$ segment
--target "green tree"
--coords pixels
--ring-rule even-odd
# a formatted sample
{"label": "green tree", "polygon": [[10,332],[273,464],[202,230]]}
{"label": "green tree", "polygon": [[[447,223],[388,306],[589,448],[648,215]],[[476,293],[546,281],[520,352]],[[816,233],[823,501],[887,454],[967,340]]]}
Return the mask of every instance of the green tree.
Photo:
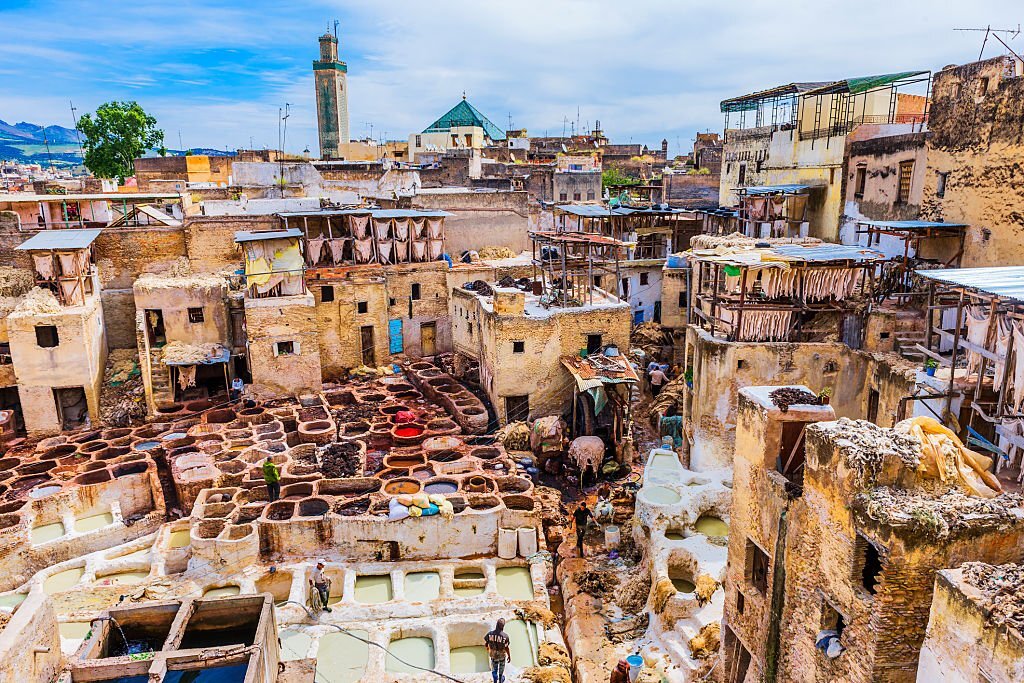
{"label": "green tree", "polygon": [[627,175],[622,170],[617,167],[612,167],[605,169],[602,173],[602,187],[606,188],[610,186],[627,185],[632,185],[639,184],[639,180]]}
{"label": "green tree", "polygon": [[163,145],[163,131],[156,127],[156,119],[146,113],[136,101],[114,101],[101,105],[94,115],[86,114],[78,120],[78,127],[84,138],[83,144],[85,152],[84,165],[95,175],[105,178],[117,178],[120,183],[134,173],[134,159],[139,157],[148,149]]}

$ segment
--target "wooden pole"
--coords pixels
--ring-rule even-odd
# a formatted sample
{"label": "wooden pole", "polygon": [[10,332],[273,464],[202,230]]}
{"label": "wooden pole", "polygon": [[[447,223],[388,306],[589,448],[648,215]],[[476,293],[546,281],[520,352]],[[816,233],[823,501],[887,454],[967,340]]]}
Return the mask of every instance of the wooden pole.
{"label": "wooden pole", "polygon": [[944,422],[949,422],[949,418],[951,414],[952,393],[954,388],[956,365],[961,332],[964,297],[964,293],[961,289],[958,302],[950,367],[950,376],[947,388],[947,395],[945,399],[945,406],[943,412],[943,418]]}

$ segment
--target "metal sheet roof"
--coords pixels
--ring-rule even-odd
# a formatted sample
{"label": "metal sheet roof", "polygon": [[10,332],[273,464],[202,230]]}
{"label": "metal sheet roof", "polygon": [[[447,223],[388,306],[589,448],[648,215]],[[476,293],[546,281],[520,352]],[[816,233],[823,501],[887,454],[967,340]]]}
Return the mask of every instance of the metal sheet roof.
{"label": "metal sheet roof", "polygon": [[553,206],[554,211],[584,217],[601,217],[638,215],[670,215],[690,213],[683,209],[665,208],[667,209],[640,207],[630,207],[626,206],[611,208],[602,205],[582,204],[567,204]]}
{"label": "metal sheet roof", "polygon": [[286,230],[264,231],[255,231],[257,232],[244,231],[236,232],[234,241],[238,243],[265,240],[280,239],[301,237],[303,233],[297,228],[290,228]]}
{"label": "metal sheet roof", "polygon": [[17,193],[5,194],[0,193],[0,203],[9,202],[49,202],[72,201],[125,201],[131,203],[142,201],[150,201],[156,199],[181,200],[181,195],[174,193],[156,193],[152,194],[130,193],[104,193],[46,194],[21,194]]}
{"label": "metal sheet roof", "polygon": [[331,209],[311,211],[285,212],[275,214],[282,218],[317,217],[355,215],[369,215],[375,218],[385,219],[406,217],[411,218],[428,217],[448,217],[453,214],[439,210],[393,209],[369,209],[359,208],[357,209]]}
{"label": "metal sheet roof", "polygon": [[857,246],[828,243],[821,243],[811,245],[789,244],[774,245],[772,248],[777,254],[810,262],[824,262],[844,260],[868,261],[885,259],[884,255],[876,251]]}
{"label": "metal sheet roof", "polygon": [[48,230],[40,232],[17,247],[16,250],[72,250],[88,248],[101,232],[101,229],[70,229],[68,230]]}
{"label": "metal sheet roof", "polygon": [[848,78],[806,92],[807,95],[815,95],[831,93],[861,93],[891,85],[900,81],[930,73],[925,70],[923,71],[908,71],[861,77]]}
{"label": "metal sheet roof", "polygon": [[1000,267],[945,269],[923,269],[915,271],[919,276],[942,283],[969,289],[1018,302],[1024,303],[1024,266],[1008,266]]}
{"label": "metal sheet roof", "polygon": [[861,225],[898,230],[913,230],[936,229],[948,228],[957,230],[968,227],[968,224],[956,223],[934,222],[914,220],[906,221],[885,221],[861,220],[856,222]]}
{"label": "metal sheet roof", "polygon": [[783,184],[779,185],[763,186],[741,188],[737,188],[737,192],[742,192],[749,195],[771,194],[778,193],[791,193],[798,192],[810,189],[815,186],[802,184]]}
{"label": "metal sheet roof", "polygon": [[834,81],[827,81],[823,82],[799,82],[778,86],[765,90],[725,100],[720,103],[721,112],[749,111],[757,108],[760,101],[769,99],[794,95],[834,83]]}

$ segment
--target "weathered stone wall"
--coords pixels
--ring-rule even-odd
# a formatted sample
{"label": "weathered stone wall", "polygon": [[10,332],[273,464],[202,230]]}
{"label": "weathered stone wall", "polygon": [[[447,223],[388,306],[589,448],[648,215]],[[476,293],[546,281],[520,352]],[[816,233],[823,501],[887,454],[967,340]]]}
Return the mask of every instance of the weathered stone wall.
{"label": "weathered stone wall", "polygon": [[[965,223],[969,226],[963,261],[963,267],[1017,265],[1024,259],[1024,80],[1019,63],[1008,57],[996,58],[941,70],[934,77],[927,155],[928,169],[924,179],[922,218]],[[944,196],[938,196],[940,174],[946,174]]]}
{"label": "weathered stone wall", "polygon": [[[19,392],[26,428],[33,435],[60,431],[62,427],[53,392],[53,388],[82,387],[87,400],[89,416],[95,424],[99,419],[99,397],[107,353],[102,310],[98,297],[88,297],[85,305],[65,308],[58,314],[34,314],[18,313],[8,316],[7,321],[12,358],[19,386]],[[37,344],[36,325],[49,325],[57,327],[58,345],[51,348],[42,348]]]}
{"label": "weathered stone wall", "polygon": [[[323,378],[335,378],[343,376],[345,371],[362,364],[361,327],[372,326],[374,343],[373,354],[376,365],[382,364],[388,357],[388,326],[387,321],[388,301],[383,269],[378,266],[367,272],[353,271],[348,278],[328,279],[312,284],[310,288],[316,298],[316,317]],[[333,287],[334,301],[324,302],[323,295],[325,286]],[[360,301],[366,304],[366,313],[358,313]]]}
{"label": "weathered stone wall", "polygon": [[707,208],[707,209],[719,207],[719,191],[720,177],[718,173],[713,172],[707,175],[683,174],[663,174],[662,179],[662,201],[667,203],[674,207],[694,209]]}
{"label": "weathered stone wall", "polygon": [[[245,313],[249,358],[253,392],[258,396],[295,395],[319,392],[322,388],[320,353],[316,312],[312,294],[245,300]],[[275,342],[291,341],[295,344],[294,353],[287,355],[275,355]]]}
{"label": "weathered stone wall", "polygon": [[486,246],[506,246],[518,253],[531,247],[527,232],[529,219],[528,196],[526,192],[453,192],[449,193],[425,193],[416,195],[412,201],[412,208],[447,211],[453,215],[445,219],[445,248],[448,253],[457,255],[466,250],[478,250]]}
{"label": "weathered stone wall", "polygon": [[214,272],[224,270],[234,270],[242,265],[242,256],[234,241],[234,233],[240,231],[253,231],[278,229],[281,222],[275,215],[254,215],[252,216],[193,216],[186,219],[184,228],[186,248],[193,272]]}
{"label": "weathered stone wall", "polygon": [[693,396],[688,415],[692,425],[695,442],[691,450],[691,468],[697,470],[729,466],[733,455],[736,423],[737,391],[745,386],[805,384],[816,392],[826,388],[832,388],[831,404],[840,417],[863,418],[867,415],[870,390],[878,391],[878,424],[892,426],[901,398],[912,393],[916,381],[913,368],[890,356],[878,356],[854,350],[839,342],[817,343],[745,343],[725,342],[710,336],[709,332],[690,326],[687,337],[688,362],[694,370]]}
{"label": "weathered stone wall", "polygon": [[926,638],[922,649],[917,676],[918,683],[950,683],[973,680],[981,673],[992,683],[1011,683],[1024,680],[1024,639],[1019,631],[1004,624],[997,624],[992,618],[979,591],[962,580],[963,572],[959,569],[947,569],[937,573]]}
{"label": "weathered stone wall", "polygon": [[559,201],[595,201],[600,199],[602,195],[602,180],[600,171],[595,172],[557,172],[552,175],[553,185],[552,196]]}

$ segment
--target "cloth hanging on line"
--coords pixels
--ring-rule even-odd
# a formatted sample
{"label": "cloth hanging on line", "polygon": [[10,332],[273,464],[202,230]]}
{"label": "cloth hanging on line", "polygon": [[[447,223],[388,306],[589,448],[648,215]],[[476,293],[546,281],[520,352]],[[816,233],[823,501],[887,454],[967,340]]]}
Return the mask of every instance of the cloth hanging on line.
{"label": "cloth hanging on line", "polygon": [[[993,391],[998,392],[1001,390],[1003,377],[1006,366],[1006,357],[1012,335],[1011,321],[1004,316],[997,318],[996,327],[996,349],[995,347],[996,356],[1005,360],[993,363]],[[1013,377],[1011,375],[1007,377],[1008,389],[1012,386]]]}
{"label": "cloth hanging on line", "polygon": [[[978,347],[985,347],[988,332],[989,316],[987,310],[980,306],[972,306],[967,309],[966,321],[967,329],[967,341]],[[967,369],[968,375],[975,373],[979,369],[982,356],[973,350],[967,350]]]}

